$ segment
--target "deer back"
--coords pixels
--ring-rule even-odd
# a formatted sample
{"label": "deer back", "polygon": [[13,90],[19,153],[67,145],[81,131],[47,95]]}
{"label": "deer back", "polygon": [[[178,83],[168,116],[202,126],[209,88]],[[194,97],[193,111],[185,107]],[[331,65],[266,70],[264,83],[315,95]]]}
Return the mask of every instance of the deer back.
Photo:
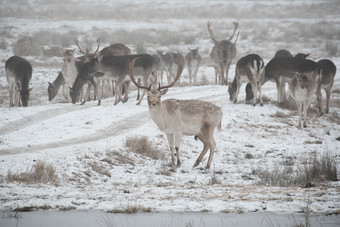
{"label": "deer back", "polygon": [[331,60],[327,59],[322,59],[317,62],[322,71],[321,76],[321,85],[324,87],[332,86],[336,72],[337,69],[335,65]]}

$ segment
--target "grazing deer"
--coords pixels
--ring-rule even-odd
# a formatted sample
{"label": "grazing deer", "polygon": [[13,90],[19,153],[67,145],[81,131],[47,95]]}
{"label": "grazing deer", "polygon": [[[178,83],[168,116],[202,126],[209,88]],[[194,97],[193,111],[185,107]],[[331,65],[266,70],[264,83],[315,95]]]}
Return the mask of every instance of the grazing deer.
{"label": "grazing deer", "polygon": [[25,59],[21,57],[17,56],[12,56],[6,61],[5,66],[6,75],[7,81],[9,85],[9,107],[17,106],[17,107],[21,105],[27,107],[28,105],[30,92],[33,88],[29,88],[29,83],[32,77],[32,71],[33,71],[31,63]]}
{"label": "grazing deer", "polygon": [[[77,72],[77,77],[83,77],[74,81],[72,88],[75,87],[72,91],[71,100],[72,98],[72,103],[75,103],[81,91],[84,84],[89,82],[94,86],[95,94],[98,98],[98,104],[100,104],[101,97],[98,92],[97,88],[97,84],[96,79],[99,83],[104,81],[110,79],[112,79],[111,75],[102,72],[98,72],[92,69],[98,64],[99,57],[104,61],[108,59],[112,56],[118,55],[125,55],[130,53],[130,49],[124,45],[119,43],[111,45],[102,49],[98,55],[99,44],[100,46],[100,40],[97,40],[98,45],[97,50],[93,53],[89,53],[89,50],[83,51],[76,40],[76,44],[78,47],[80,52],[85,55],[80,58],[84,58],[79,61],[83,63],[83,65],[77,68],[78,74]],[[89,87],[87,94],[89,100],[89,91],[91,87]],[[81,103],[84,104],[86,99]],[[126,96],[123,100],[127,100]],[[117,86],[114,86],[116,90]],[[82,70],[82,73],[79,72]],[[128,82],[127,85],[128,88]],[[126,94],[127,97],[127,91]]]}
{"label": "grazing deer", "polygon": [[179,78],[184,67],[183,61],[179,58],[178,63],[177,75],[176,76],[172,83],[166,86],[159,86],[158,89],[151,89],[151,86],[142,86],[137,83],[134,77],[134,66],[136,59],[134,59],[130,65],[129,74],[132,82],[137,86],[148,91],[148,107],[151,118],[156,124],[160,130],[166,134],[169,144],[171,153],[172,165],[175,165],[175,160],[174,151],[176,151],[177,159],[177,166],[181,165],[179,151],[181,140],[183,135],[193,135],[201,140],[204,146],[202,151],[195,163],[194,167],[198,166],[202,159],[210,148],[210,153],[206,168],[210,168],[216,144],[213,135],[216,127],[221,131],[222,112],[221,108],[209,102],[198,100],[185,100],[169,99],[161,102],[161,96],[167,93],[168,89],[174,85]]}
{"label": "grazing deer", "polygon": [[238,22],[233,22],[235,27],[233,33],[228,40],[217,41],[214,36],[213,31],[212,33],[211,26],[212,22],[208,22],[207,26],[210,35],[210,39],[214,42],[214,46],[210,54],[210,58],[213,66],[215,70],[215,84],[217,84],[217,79],[219,79],[219,84],[222,85],[227,85],[228,83],[228,72],[233,59],[236,55],[236,47],[235,47],[239,34],[239,32],[236,39],[234,43],[231,42],[234,36],[238,26]]}
{"label": "grazing deer", "polygon": [[197,85],[197,75],[201,61],[201,57],[199,53],[198,52],[199,48],[195,48],[197,49],[190,49],[189,53],[185,56],[185,61],[188,68],[189,78],[189,82],[190,86],[192,83],[192,79],[193,77],[194,85]]}
{"label": "grazing deer", "polygon": [[329,108],[330,96],[331,90],[334,82],[334,78],[336,73],[336,68],[335,64],[331,61],[327,59],[322,59],[317,62],[317,63],[321,69],[321,80],[318,86],[317,91],[317,95],[319,92],[318,100],[319,106],[319,110],[321,114],[323,113],[322,108],[322,98],[321,89],[324,89],[326,93],[326,104],[325,113],[329,113]]}
{"label": "grazing deer", "polygon": [[[82,78],[90,79],[92,73],[95,77],[106,74],[112,78],[115,82],[115,100],[114,105],[118,104],[120,101],[124,102],[128,99],[122,99],[122,85],[126,79],[129,72],[129,62],[138,57],[135,67],[135,72],[139,77],[142,81],[144,85],[148,85],[151,79],[151,75],[154,69],[155,64],[154,59],[151,55],[145,54],[134,55],[114,56],[101,56],[97,54],[91,56],[89,62],[83,66],[81,70],[78,74],[77,78],[80,77],[78,81],[76,80],[73,86],[75,87],[72,97],[72,100],[76,99],[76,98],[79,93],[79,88],[83,82]],[[138,105],[140,104],[146,92],[144,91],[140,99],[137,104]]]}
{"label": "grazing deer", "polygon": [[[232,83],[229,83],[228,90],[230,97],[230,101],[236,103],[240,88],[243,82],[249,81],[252,87],[253,94],[257,95],[258,90],[259,91],[260,105],[263,106],[262,95],[262,84],[264,80],[264,70],[265,68],[263,59],[259,55],[255,54],[250,54],[246,56],[239,59],[236,66],[234,79]],[[254,107],[256,104],[256,98],[255,96],[253,103]]]}
{"label": "grazing deer", "polygon": [[52,101],[57,94],[59,90],[60,87],[63,86],[63,94],[66,99],[68,96],[66,92],[65,94],[65,80],[63,76],[61,71],[60,71],[57,77],[52,83],[50,82],[48,82],[48,93],[49,101]]}
{"label": "grazing deer", "polygon": [[[300,73],[298,72],[297,71],[296,76],[289,84],[289,88],[291,97],[295,100],[297,106],[299,117],[299,121],[298,128],[305,127],[307,127],[306,119],[307,117],[307,112],[311,101],[314,94],[315,94],[318,83],[320,83],[320,73],[315,71],[310,71],[312,72],[304,72]],[[303,121],[302,118],[302,111],[303,113]]]}
{"label": "grazing deer", "polygon": [[[314,71],[319,68],[317,63],[311,60],[307,59],[305,54],[298,54],[294,57],[275,57],[266,64],[265,69],[265,77],[262,85],[268,81],[272,81],[276,83],[277,91],[277,97],[278,104],[282,103],[285,98],[285,83],[288,83],[294,79],[296,75],[296,72],[309,72]],[[246,100],[251,100],[254,96],[250,85],[247,85],[246,90],[247,95]]]}

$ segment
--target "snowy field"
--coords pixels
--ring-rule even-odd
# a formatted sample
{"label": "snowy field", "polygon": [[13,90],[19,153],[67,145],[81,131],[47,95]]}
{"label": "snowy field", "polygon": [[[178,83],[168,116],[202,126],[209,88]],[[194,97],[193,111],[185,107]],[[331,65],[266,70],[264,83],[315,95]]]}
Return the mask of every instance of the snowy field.
{"label": "snowy field", "polygon": [[[290,168],[292,177],[313,164],[313,160],[328,156],[336,165],[338,178],[340,173],[340,76],[336,75],[331,96],[330,113],[319,116],[316,99],[312,102],[308,117],[308,128],[297,129],[298,119],[296,110],[277,107],[275,83],[268,82],[263,87],[263,93],[266,97],[264,106],[253,106],[245,103],[245,93],[243,84],[236,104],[230,102],[226,86],[215,85],[214,71],[207,63],[212,45],[206,26],[207,21],[213,21],[212,28],[218,41],[231,34],[233,21],[239,21],[240,38],[236,45],[238,52],[229,72],[229,82],[234,78],[235,63],[241,57],[250,53],[259,53],[267,63],[279,49],[289,49],[294,54],[299,52],[311,53],[310,58],[316,61],[322,58],[329,58],[340,68],[340,50],[335,50],[340,44],[340,5],[338,1],[154,1],[120,1],[87,1],[80,6],[72,8],[72,1],[62,1],[64,5],[55,4],[50,0],[39,6],[39,1],[27,1],[24,5],[17,1],[1,1],[0,13],[1,61],[3,66],[0,72],[0,210],[27,211],[43,209],[52,210],[92,210],[110,212],[191,212],[236,213],[265,212],[278,214],[297,213],[323,214],[340,214],[340,181],[300,182],[287,186],[280,186],[269,182],[263,183],[260,173],[281,173]],[[122,42],[131,48],[133,53],[143,51],[152,55],[158,50],[180,52],[185,55],[189,48],[199,47],[203,62],[198,74],[199,86],[188,86],[188,72],[184,69],[180,85],[170,88],[164,99],[199,99],[209,101],[221,107],[223,112],[222,131],[214,134],[217,145],[211,169],[205,170],[207,155],[197,168],[191,168],[202,149],[202,144],[191,137],[184,137],[180,150],[182,164],[179,168],[169,167],[170,155],[167,139],[150,118],[146,101],[136,106],[136,90],[132,84],[128,102],[114,106],[112,97],[104,98],[100,107],[95,100],[82,105],[67,103],[60,92],[52,102],[48,102],[47,83],[55,79],[63,64],[61,56],[47,56],[40,53],[34,56],[25,56],[33,64],[32,92],[28,108],[9,108],[7,83],[4,71],[4,61],[13,54],[16,41],[25,36],[33,37],[46,47],[59,45],[64,49],[77,47],[72,42],[76,39],[94,51],[97,37],[104,41],[101,48],[116,42]],[[25,183],[8,180],[8,174],[27,172],[34,167],[38,162],[54,167],[57,181],[50,183]],[[126,140],[146,135],[154,150],[161,154],[155,159],[133,152],[126,145]],[[57,34],[68,39],[65,46],[52,39]],[[172,42],[168,45],[161,42],[167,38]],[[121,35],[108,37],[116,32]],[[32,11],[26,12],[24,7],[28,7]],[[74,13],[76,9],[80,11],[79,15]]]}

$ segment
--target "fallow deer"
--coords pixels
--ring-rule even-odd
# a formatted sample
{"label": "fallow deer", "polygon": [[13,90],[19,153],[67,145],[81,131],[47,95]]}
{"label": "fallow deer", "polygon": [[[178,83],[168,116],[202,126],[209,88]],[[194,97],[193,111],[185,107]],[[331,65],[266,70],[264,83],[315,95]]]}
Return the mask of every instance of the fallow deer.
{"label": "fallow deer", "polygon": [[228,40],[217,41],[214,36],[213,31],[212,33],[211,26],[212,22],[208,22],[207,26],[209,31],[210,37],[214,44],[214,46],[210,54],[210,56],[211,62],[215,70],[215,82],[217,85],[217,79],[219,79],[219,84],[222,85],[227,85],[228,83],[228,72],[233,59],[236,55],[236,44],[239,34],[239,32],[236,39],[233,44],[231,41],[232,40],[234,36],[238,26],[238,22],[233,22],[235,27],[233,33]]}
{"label": "fallow deer", "polygon": [[190,49],[189,53],[185,56],[185,61],[188,69],[189,77],[189,83],[191,86],[192,82],[192,78],[193,80],[194,85],[197,85],[197,75],[201,61],[201,57],[199,53],[198,52],[199,48],[195,48],[197,49]]}
{"label": "fallow deer", "polygon": [[[129,62],[138,57],[135,67],[135,72],[141,79],[144,85],[148,85],[151,79],[151,75],[154,69],[155,64],[152,56],[147,54],[141,54],[137,55],[111,56],[105,56],[95,55],[91,56],[89,62],[86,63],[78,74],[77,79],[80,77],[78,81],[76,80],[74,84],[75,89],[73,89],[72,100],[76,99],[76,98],[79,93],[80,86],[83,81],[81,78],[91,78],[92,73],[94,76],[106,74],[112,78],[116,83],[115,90],[115,105],[121,101],[125,101],[127,100],[122,98],[122,85],[127,78],[129,71]],[[137,103],[138,106],[143,99],[146,92],[144,91],[141,98]]]}
{"label": "fallow deer", "polygon": [[202,159],[210,148],[210,153],[206,168],[210,168],[216,145],[213,135],[216,127],[221,131],[222,112],[221,108],[209,102],[198,100],[184,100],[170,99],[161,101],[161,96],[167,93],[168,89],[174,85],[181,75],[184,65],[180,59],[177,60],[178,64],[177,74],[174,80],[168,86],[159,86],[158,89],[152,89],[151,86],[142,86],[137,83],[134,77],[134,66],[136,59],[134,59],[130,65],[129,70],[129,74],[132,82],[137,86],[148,91],[148,107],[151,119],[153,120],[160,130],[166,134],[169,143],[171,154],[172,165],[175,165],[175,160],[174,151],[176,151],[177,159],[177,166],[181,165],[179,150],[183,134],[184,135],[193,135],[201,140],[204,146],[202,151],[195,163],[194,167],[198,166]]}
{"label": "fallow deer", "polygon": [[[276,83],[277,91],[277,100],[278,104],[282,103],[285,98],[285,83],[288,83],[293,80],[296,76],[296,72],[309,72],[317,70],[319,67],[317,63],[305,57],[309,55],[302,54],[298,54],[293,57],[287,56],[279,57],[275,57],[266,64],[265,69],[265,76],[263,84],[268,81],[272,81]],[[254,97],[252,93],[251,86],[247,84],[246,91],[247,95],[245,100],[249,100]]]}
{"label": "fallow deer", "polygon": [[319,110],[321,114],[323,113],[322,108],[322,98],[321,89],[324,89],[326,93],[326,104],[325,113],[329,113],[329,108],[330,96],[331,90],[334,82],[334,78],[336,73],[336,68],[335,64],[331,61],[327,59],[322,59],[317,62],[319,66],[321,69],[321,81],[317,89],[317,92],[319,92],[318,100],[319,106]]}
{"label": "fallow deer", "polygon": [[[319,73],[315,71],[310,71],[312,72],[303,72],[301,73],[297,72],[295,77],[289,84],[290,95],[295,101],[297,106],[299,117],[299,121],[298,128],[305,127],[307,127],[306,119],[307,117],[307,112],[311,101],[314,94],[315,94],[318,83],[320,83],[320,73]],[[303,118],[302,115],[302,111],[303,113]]]}
{"label": "fallow deer", "polygon": [[[130,53],[130,49],[124,45],[119,43],[111,45],[102,49],[99,53],[97,53],[99,48],[100,42],[101,41],[97,40],[98,45],[97,50],[93,53],[89,53],[89,50],[83,51],[79,45],[78,41],[75,42],[78,47],[80,52],[84,54],[78,62],[83,62],[81,66],[77,68],[78,74],[77,72],[77,79],[79,76],[83,76],[83,78],[79,78],[76,85],[76,80],[72,85],[76,87],[72,92],[72,102],[75,103],[81,91],[82,86],[86,83],[90,82],[90,86],[93,85],[95,88],[95,93],[98,98],[98,104],[100,104],[101,97],[97,90],[97,86],[96,79],[98,82],[102,82],[102,86],[104,80],[112,79],[111,75],[108,75],[104,73],[88,70],[90,65],[93,67],[98,59],[99,58],[104,60],[108,59],[112,56],[126,55]],[[127,100],[127,92],[126,92],[124,100]],[[89,93],[90,87],[87,92],[87,97],[89,97]],[[78,73],[82,70],[83,68],[82,74]],[[86,62],[88,63],[86,66],[84,66]],[[89,64],[88,62],[93,62]],[[84,100],[82,104],[86,101]],[[127,85],[128,88],[128,82]]]}
{"label": "fallow deer", "polygon": [[255,97],[253,103],[254,107],[256,104],[256,96],[258,91],[259,93],[260,103],[261,107],[263,105],[262,96],[262,84],[264,80],[264,70],[265,68],[263,59],[259,55],[255,54],[250,54],[246,56],[241,58],[240,58],[236,65],[235,76],[233,82],[229,83],[228,90],[230,97],[230,101],[236,103],[240,88],[243,82],[249,81],[252,86],[252,90]]}
{"label": "fallow deer", "polygon": [[12,56],[6,61],[5,66],[6,75],[7,81],[9,85],[9,107],[17,106],[17,107],[21,105],[27,107],[28,105],[30,92],[33,88],[29,88],[29,83],[32,77],[32,71],[33,71],[31,63],[25,59],[21,57],[17,56]]}

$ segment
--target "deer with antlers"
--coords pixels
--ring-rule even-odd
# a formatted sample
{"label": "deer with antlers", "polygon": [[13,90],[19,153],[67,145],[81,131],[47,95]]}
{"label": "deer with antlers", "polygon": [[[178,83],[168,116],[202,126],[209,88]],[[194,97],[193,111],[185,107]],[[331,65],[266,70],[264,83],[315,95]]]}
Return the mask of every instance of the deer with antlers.
{"label": "deer with antlers", "polygon": [[216,127],[221,131],[222,112],[221,108],[209,102],[198,100],[186,100],[168,99],[161,102],[161,96],[167,93],[168,89],[174,85],[179,78],[184,68],[184,62],[178,57],[178,65],[177,74],[174,80],[167,86],[159,86],[158,89],[152,89],[151,86],[142,86],[137,83],[134,77],[134,66],[136,59],[131,62],[129,69],[129,75],[133,83],[138,87],[148,91],[148,107],[151,118],[156,124],[160,130],[166,134],[169,144],[171,153],[172,165],[175,165],[175,160],[174,151],[176,151],[177,161],[177,166],[181,166],[179,151],[180,146],[183,135],[192,135],[201,140],[204,146],[202,151],[195,163],[194,167],[198,166],[202,159],[210,148],[210,153],[206,168],[210,168],[216,144],[213,135]]}
{"label": "deer with antlers", "polygon": [[214,42],[214,46],[210,54],[211,63],[215,70],[215,81],[216,85],[219,78],[219,84],[222,85],[227,85],[228,83],[228,72],[233,59],[236,55],[236,43],[239,35],[239,31],[236,39],[233,44],[231,41],[233,38],[238,27],[238,23],[237,22],[233,22],[233,23],[235,27],[233,33],[228,40],[217,41],[214,36],[213,31],[212,33],[211,26],[212,22],[208,22],[207,26],[210,35],[210,39]]}

